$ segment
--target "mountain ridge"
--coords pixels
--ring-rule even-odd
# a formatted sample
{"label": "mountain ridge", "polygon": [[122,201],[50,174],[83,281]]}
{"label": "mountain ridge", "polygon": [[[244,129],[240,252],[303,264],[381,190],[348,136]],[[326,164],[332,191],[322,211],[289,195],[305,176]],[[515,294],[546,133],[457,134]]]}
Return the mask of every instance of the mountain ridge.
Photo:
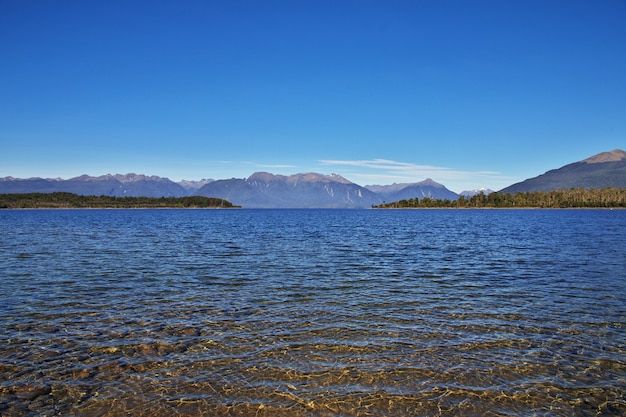
{"label": "mountain ridge", "polygon": [[128,174],[107,174],[99,176],[91,176],[86,174],[67,179],[53,178],[55,179],[34,178],[22,179],[11,177],[0,178],[0,193],[63,192],[68,192],[80,195],[99,195],[119,197],[129,196],[136,197],[180,197],[189,195],[185,188],[165,177],[152,176],[130,173]]}
{"label": "mountain ridge", "polygon": [[[9,176],[0,179],[0,194],[44,192],[68,192],[80,195],[98,195],[120,197],[177,197],[198,195],[225,199],[243,207],[276,208],[363,208],[389,201],[430,198],[444,200],[456,200],[460,195],[469,196],[479,193],[489,194],[493,191],[485,188],[455,193],[429,178],[419,182],[384,185],[358,185],[337,174],[328,175],[312,172],[289,175],[283,175],[260,171],[254,173],[247,178],[235,178],[218,180],[206,179],[195,181],[184,180],[175,182],[165,177],[132,173],[124,174],[107,174],[99,176],[82,175],[68,179],[34,177],[22,179]],[[511,193],[531,191],[549,191],[573,188],[626,188],[626,152],[616,149],[595,155],[578,162],[572,163],[502,189],[497,193]]]}
{"label": "mountain ridge", "polygon": [[523,192],[564,190],[572,188],[600,189],[609,187],[626,188],[626,152],[618,149],[608,152],[603,152],[580,161],[565,165],[560,168],[547,171],[543,174],[514,184],[499,191],[499,193],[510,193]]}
{"label": "mountain ridge", "polygon": [[315,173],[303,173],[286,176],[273,174],[265,172],[257,172],[245,179],[218,180],[207,184],[197,191],[197,195],[222,198],[244,207],[257,208],[366,208],[382,202],[380,196],[336,174],[327,175]]}
{"label": "mountain ridge", "polygon": [[626,151],[621,150],[616,148],[615,150],[607,152],[603,152],[588,158],[580,162],[593,163],[614,162],[626,159]]}

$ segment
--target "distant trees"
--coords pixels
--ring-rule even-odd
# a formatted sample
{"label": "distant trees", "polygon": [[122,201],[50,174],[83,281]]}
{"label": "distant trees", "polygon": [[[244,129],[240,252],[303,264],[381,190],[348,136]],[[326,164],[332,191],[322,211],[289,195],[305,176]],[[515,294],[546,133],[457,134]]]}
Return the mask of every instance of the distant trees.
{"label": "distant trees", "polygon": [[[492,193],[486,195],[482,193],[469,197],[462,196],[455,200],[442,200],[425,197],[421,199],[416,198],[373,206],[375,208],[626,208],[626,189],[620,188],[588,189],[575,188],[567,190],[559,190],[546,192]],[[223,199],[198,196],[153,198],[145,197],[83,196],[65,192],[50,193],[0,194],[0,208],[227,208],[238,207]]]}
{"label": "distant trees", "polygon": [[486,195],[482,193],[469,197],[462,196],[455,200],[437,200],[429,198],[402,200],[396,202],[381,204],[373,208],[429,208],[433,207],[444,208],[615,208],[626,208],[626,189],[620,188],[589,189],[579,188],[574,188],[567,190],[558,190],[546,192],[521,192],[513,194],[496,192]]}
{"label": "distant trees", "polygon": [[143,197],[86,196],[63,192],[49,193],[5,194],[0,194],[0,208],[229,208],[238,207],[223,199],[198,196],[178,197],[163,197],[159,198]]}

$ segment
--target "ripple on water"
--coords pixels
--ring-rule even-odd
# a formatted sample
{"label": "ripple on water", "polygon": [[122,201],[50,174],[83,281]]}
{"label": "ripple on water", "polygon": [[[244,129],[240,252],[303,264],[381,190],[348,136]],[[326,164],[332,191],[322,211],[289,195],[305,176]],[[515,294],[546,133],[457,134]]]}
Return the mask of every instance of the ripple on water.
{"label": "ripple on water", "polygon": [[0,317],[5,325],[0,342],[0,413],[4,416],[72,415],[78,416],[231,415],[256,416],[403,416],[410,415],[519,416],[626,415],[626,364],[624,360],[626,272],[624,247],[610,247],[611,242],[622,242],[626,216],[612,217],[603,212],[499,211],[237,211],[95,211],[0,212],[0,230],[10,243],[7,263],[1,264]]}

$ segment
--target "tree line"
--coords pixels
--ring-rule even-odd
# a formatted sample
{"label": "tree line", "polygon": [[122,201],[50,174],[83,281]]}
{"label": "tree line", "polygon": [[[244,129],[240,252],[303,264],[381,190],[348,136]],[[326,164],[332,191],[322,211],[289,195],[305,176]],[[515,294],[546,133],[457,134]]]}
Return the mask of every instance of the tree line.
{"label": "tree line", "polygon": [[514,194],[493,192],[487,195],[482,193],[469,197],[460,196],[457,200],[443,200],[426,197],[420,199],[416,198],[373,206],[375,208],[626,208],[626,189],[620,188],[588,189],[580,188],[542,192],[519,192]]}
{"label": "tree line", "polygon": [[198,196],[174,197],[127,197],[103,196],[87,196],[64,192],[55,192],[52,193],[0,194],[0,208],[120,208],[230,208],[239,207],[223,199]]}

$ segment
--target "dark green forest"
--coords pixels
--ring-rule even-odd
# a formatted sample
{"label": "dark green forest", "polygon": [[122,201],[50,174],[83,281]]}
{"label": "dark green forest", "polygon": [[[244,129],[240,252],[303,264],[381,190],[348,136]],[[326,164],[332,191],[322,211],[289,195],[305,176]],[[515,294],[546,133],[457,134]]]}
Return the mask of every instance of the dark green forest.
{"label": "dark green forest", "polygon": [[373,208],[622,208],[626,207],[626,189],[620,188],[588,189],[580,188],[543,192],[521,192],[513,194],[501,193],[480,194],[467,198],[462,196],[455,200],[440,200],[427,197],[420,199],[416,198],[378,205]]}
{"label": "dark green forest", "polygon": [[23,208],[233,208],[238,207],[223,199],[197,196],[179,197],[162,197],[158,198],[142,197],[87,196],[78,195],[64,192],[48,193],[6,194],[0,194],[0,208],[10,209]]}

